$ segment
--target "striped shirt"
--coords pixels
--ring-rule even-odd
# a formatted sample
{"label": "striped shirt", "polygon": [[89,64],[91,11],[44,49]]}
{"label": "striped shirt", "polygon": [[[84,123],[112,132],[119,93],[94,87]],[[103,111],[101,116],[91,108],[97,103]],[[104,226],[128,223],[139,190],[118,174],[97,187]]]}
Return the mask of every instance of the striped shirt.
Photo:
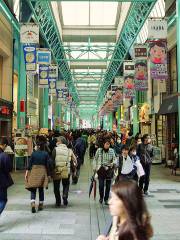
{"label": "striped shirt", "polygon": [[102,165],[105,166],[113,166],[111,165],[115,164],[116,159],[114,150],[111,147],[108,152],[105,152],[102,148],[98,148],[98,149],[95,156],[93,164],[93,168],[94,170],[98,170]]}

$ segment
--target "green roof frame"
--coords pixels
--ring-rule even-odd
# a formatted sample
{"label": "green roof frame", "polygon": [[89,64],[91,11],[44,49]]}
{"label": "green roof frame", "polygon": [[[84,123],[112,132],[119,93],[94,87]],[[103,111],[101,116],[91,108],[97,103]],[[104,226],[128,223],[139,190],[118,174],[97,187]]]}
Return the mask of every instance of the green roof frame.
{"label": "green roof frame", "polygon": [[135,41],[141,29],[149,15],[154,6],[156,2],[156,0],[151,0],[153,1],[149,1],[143,2],[145,1],[138,2],[140,1],[134,1],[131,5],[126,19],[123,27],[120,33],[113,56],[106,72],[104,79],[104,81],[99,91],[98,97],[97,99],[97,103],[99,106],[102,102],[105,94],[117,73],[119,69],[122,65],[132,45]]}
{"label": "green roof frame", "polygon": [[[41,1],[37,0],[37,1],[26,0],[32,10],[35,21],[40,27],[40,31],[49,48],[52,52],[55,61],[58,65],[59,70],[68,87],[71,94],[72,94],[73,100],[77,103],[75,104],[79,104],[79,98],[75,87],[73,81],[70,69],[68,64],[65,60],[66,58],[64,49],[62,47],[63,44],[61,38],[53,13],[49,1]],[[57,59],[60,57],[62,60]]]}

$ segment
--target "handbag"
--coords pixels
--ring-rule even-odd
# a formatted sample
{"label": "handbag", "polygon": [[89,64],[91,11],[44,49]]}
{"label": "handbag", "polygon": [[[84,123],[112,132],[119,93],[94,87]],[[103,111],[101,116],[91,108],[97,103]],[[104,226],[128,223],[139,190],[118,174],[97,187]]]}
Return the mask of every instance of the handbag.
{"label": "handbag", "polygon": [[99,178],[110,179],[112,179],[114,175],[114,167],[112,167],[106,166],[108,167],[103,166],[103,150],[102,150],[101,165],[102,166],[98,169],[97,173]]}

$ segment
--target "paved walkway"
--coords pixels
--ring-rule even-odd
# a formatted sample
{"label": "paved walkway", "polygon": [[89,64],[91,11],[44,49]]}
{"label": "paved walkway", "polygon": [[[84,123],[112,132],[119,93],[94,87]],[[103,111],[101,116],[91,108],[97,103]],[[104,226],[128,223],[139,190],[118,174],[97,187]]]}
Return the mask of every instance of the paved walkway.
{"label": "paved walkway", "polygon": [[[58,209],[54,207],[54,198],[52,184],[50,185],[49,189],[46,193],[46,206],[45,210],[34,215],[30,213],[29,200],[29,192],[24,189],[23,177],[24,177],[22,173],[14,174],[16,185],[9,190],[9,200],[7,208],[0,218],[0,240],[60,240],[95,240],[98,234],[103,232],[110,218],[107,207],[103,207],[98,204],[98,197],[96,202],[92,199],[89,200],[88,195],[89,181],[91,174],[89,161],[86,157],[86,163],[83,167],[78,185],[72,185],[70,190],[69,203],[68,207],[62,207]],[[150,186],[151,193],[150,197],[146,198],[151,215],[155,234],[154,240],[180,240],[180,230],[179,226],[180,220],[180,177],[170,176],[170,171],[162,166],[154,166],[153,169],[151,187]]]}

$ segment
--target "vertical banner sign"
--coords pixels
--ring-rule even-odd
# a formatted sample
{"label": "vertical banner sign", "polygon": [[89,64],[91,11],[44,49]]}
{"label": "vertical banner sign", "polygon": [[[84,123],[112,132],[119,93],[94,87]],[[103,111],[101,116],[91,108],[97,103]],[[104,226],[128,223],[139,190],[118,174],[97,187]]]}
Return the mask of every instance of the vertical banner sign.
{"label": "vertical banner sign", "polygon": [[150,68],[151,78],[155,80],[165,80],[168,78],[167,65],[167,41],[165,40],[159,40],[157,41],[149,41],[149,50]]}
{"label": "vertical banner sign", "polygon": [[168,28],[167,24],[167,20],[161,19],[149,19],[148,22],[148,39],[167,39],[167,28]]}
{"label": "vertical banner sign", "polygon": [[56,95],[56,84],[58,76],[58,69],[57,65],[53,64],[55,65],[49,65],[49,94],[52,95]]}
{"label": "vertical banner sign", "polygon": [[49,95],[56,95],[56,79],[49,79]]}
{"label": "vertical banner sign", "polygon": [[125,61],[124,64],[124,98],[126,99],[130,99],[135,97],[135,93],[134,76],[134,62],[130,61]]}
{"label": "vertical banner sign", "polygon": [[135,90],[140,91],[144,91],[148,90],[148,76],[147,59],[147,46],[145,45],[136,45],[134,46],[135,58]]}
{"label": "vertical banner sign", "polygon": [[28,73],[35,74],[36,72],[36,45],[34,44],[26,44],[23,46],[24,56],[25,62],[26,72]]}
{"label": "vertical banner sign", "polygon": [[37,50],[37,62],[38,64],[49,65],[51,64],[51,51],[47,49],[41,49]]}
{"label": "vertical banner sign", "polygon": [[112,99],[114,107],[115,108],[116,108],[123,104],[123,88],[117,85],[111,85],[112,93],[113,93],[112,95]]}
{"label": "vertical banner sign", "polygon": [[21,24],[20,31],[20,42],[26,44],[34,44],[32,43],[36,44],[39,44],[39,26],[33,23],[29,23],[27,24]]}
{"label": "vertical banner sign", "polygon": [[39,87],[42,88],[48,88],[49,84],[48,86],[49,82],[48,84],[49,75],[48,77],[49,73],[49,66],[47,65],[39,65]]}

